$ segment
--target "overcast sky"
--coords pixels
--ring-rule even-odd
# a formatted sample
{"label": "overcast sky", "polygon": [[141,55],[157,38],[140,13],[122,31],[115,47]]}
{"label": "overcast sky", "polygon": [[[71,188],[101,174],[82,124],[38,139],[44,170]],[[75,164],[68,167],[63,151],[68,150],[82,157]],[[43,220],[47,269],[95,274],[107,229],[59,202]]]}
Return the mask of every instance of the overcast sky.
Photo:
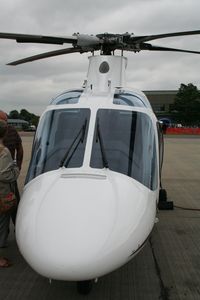
{"label": "overcast sky", "polygon": [[[0,0],[0,32],[8,32],[63,36],[68,36],[76,32],[88,34],[95,34],[107,32],[116,33],[130,32],[138,35],[155,34],[181,31],[200,30],[200,0],[194,0],[109,0],[105,1],[97,0]],[[65,55],[29,63],[14,67],[6,66],[6,63],[29,56],[66,47],[66,43],[64,46],[33,44],[18,44],[13,40],[6,40],[0,39],[0,109],[5,110],[7,113],[15,109],[19,111],[23,108],[40,115],[52,98],[66,89],[80,87],[86,77],[88,62],[88,54],[77,54]],[[167,52],[163,53],[145,51],[137,54],[127,53],[128,60],[127,75],[127,85],[143,90],[171,90],[178,89],[181,83],[187,84],[191,82],[200,88],[199,76],[200,70],[200,55],[183,53]],[[175,38],[152,41],[152,44],[200,51],[200,35],[195,36]]]}

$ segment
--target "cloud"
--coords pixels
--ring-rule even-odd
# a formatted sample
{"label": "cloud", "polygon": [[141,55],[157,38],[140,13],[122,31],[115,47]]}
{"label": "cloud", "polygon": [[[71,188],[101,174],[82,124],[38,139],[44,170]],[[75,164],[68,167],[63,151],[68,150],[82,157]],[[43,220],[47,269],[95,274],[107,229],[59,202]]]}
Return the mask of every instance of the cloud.
{"label": "cloud", "polygon": [[[117,33],[132,32],[136,35],[152,34],[199,29],[199,18],[200,4],[199,0],[140,0],[128,1],[110,0],[106,2],[87,0],[83,1],[77,0],[46,0],[42,1],[36,0],[10,0],[1,2],[0,16],[1,20],[0,32],[15,32],[46,35],[67,36],[77,32],[89,34],[94,34],[106,32]],[[0,101],[1,109],[7,110],[26,108],[32,112],[40,114],[53,96],[69,88],[81,86],[87,72],[88,54],[78,55],[80,54],[64,55],[27,64],[16,67],[5,66],[6,63],[15,60],[40,53],[62,48],[63,46],[35,44],[18,44],[12,40],[0,40]],[[199,87],[199,77],[200,61],[198,55],[166,52],[165,53],[144,51],[138,54],[126,53],[128,58],[127,79],[127,85],[144,90],[167,89],[178,89],[182,82],[187,83],[191,82]],[[200,50],[200,36],[190,36],[152,41],[152,44],[178,48]]]}

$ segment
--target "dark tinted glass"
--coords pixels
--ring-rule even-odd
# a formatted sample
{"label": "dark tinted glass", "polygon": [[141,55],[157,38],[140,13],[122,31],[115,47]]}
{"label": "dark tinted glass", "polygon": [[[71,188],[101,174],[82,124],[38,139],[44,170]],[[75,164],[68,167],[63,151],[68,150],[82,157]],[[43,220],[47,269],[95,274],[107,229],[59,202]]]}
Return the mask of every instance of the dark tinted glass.
{"label": "dark tinted glass", "polygon": [[157,187],[157,165],[155,141],[155,137],[152,122],[148,115],[139,112],[108,109],[100,109],[97,114],[96,124],[90,165],[94,168],[101,168],[106,167],[106,161],[109,169],[124,174],[133,178],[149,188],[153,190]]}
{"label": "dark tinted glass", "polygon": [[74,104],[79,102],[79,99],[83,91],[84,90],[71,90],[73,91],[69,91],[60,95],[54,99],[51,103],[52,104],[60,105],[63,104]]}
{"label": "dark tinted glass", "polygon": [[139,107],[146,107],[146,105],[144,101],[142,99],[131,93],[125,92],[119,92],[114,94],[113,104],[122,105],[132,106]]}
{"label": "dark tinted glass", "polygon": [[86,141],[87,139],[87,133],[90,115],[90,109],[60,109],[46,112],[39,125],[34,142],[32,157],[28,173],[26,182],[43,173],[52,170],[58,169],[63,161],[63,165],[68,168],[74,168],[82,166],[83,162]]}

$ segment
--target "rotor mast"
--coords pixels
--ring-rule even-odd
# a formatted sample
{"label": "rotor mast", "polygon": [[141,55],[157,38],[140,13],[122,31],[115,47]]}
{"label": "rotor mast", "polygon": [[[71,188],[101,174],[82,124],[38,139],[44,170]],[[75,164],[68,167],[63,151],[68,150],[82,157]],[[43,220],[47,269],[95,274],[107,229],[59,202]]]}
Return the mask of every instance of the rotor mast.
{"label": "rotor mast", "polygon": [[100,92],[108,92],[112,89],[118,87],[122,87],[126,86],[125,72],[127,64],[127,58],[123,56],[105,55],[96,55],[89,57],[89,65],[86,82],[86,89],[90,89],[93,93]]}

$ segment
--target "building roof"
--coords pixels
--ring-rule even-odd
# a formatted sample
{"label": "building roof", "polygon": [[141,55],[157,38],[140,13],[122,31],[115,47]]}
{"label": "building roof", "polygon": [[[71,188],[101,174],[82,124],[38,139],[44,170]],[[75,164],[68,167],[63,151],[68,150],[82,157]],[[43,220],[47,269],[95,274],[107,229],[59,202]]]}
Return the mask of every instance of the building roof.
{"label": "building roof", "polygon": [[178,90],[148,90],[147,91],[143,91],[145,94],[152,95],[150,94],[155,95],[176,95],[178,92]]}
{"label": "building roof", "polygon": [[8,123],[11,124],[29,124],[29,122],[25,121],[26,120],[16,119],[8,119]]}

